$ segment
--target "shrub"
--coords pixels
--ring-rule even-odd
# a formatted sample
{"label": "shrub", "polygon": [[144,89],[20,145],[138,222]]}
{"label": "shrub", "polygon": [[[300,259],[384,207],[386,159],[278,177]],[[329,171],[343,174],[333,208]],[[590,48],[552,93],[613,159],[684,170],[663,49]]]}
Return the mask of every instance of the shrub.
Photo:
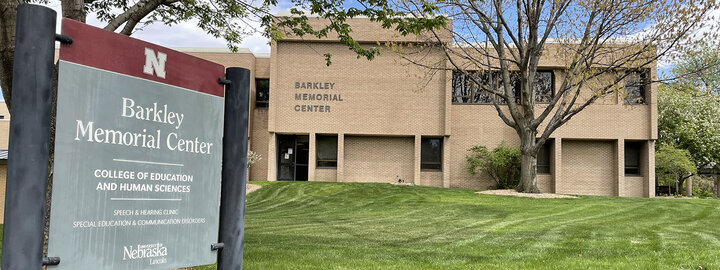
{"label": "shrub", "polygon": [[520,179],[521,159],[521,150],[517,147],[507,146],[504,142],[491,151],[486,146],[476,145],[467,150],[472,153],[466,156],[468,164],[468,172],[473,175],[483,171],[490,175],[496,181],[496,188],[503,189],[515,188],[518,184]]}
{"label": "shrub", "polygon": [[712,197],[713,195],[713,190],[714,182],[712,178],[711,177],[699,176],[695,176],[697,177],[693,177],[693,194],[694,196],[705,197]]}

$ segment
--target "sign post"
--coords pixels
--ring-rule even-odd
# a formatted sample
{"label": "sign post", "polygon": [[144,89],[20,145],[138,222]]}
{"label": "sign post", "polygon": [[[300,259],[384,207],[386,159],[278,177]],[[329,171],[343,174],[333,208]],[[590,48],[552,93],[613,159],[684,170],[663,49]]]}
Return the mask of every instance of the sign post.
{"label": "sign post", "polygon": [[45,218],[45,203],[48,172],[51,102],[56,12],[51,9],[36,5],[23,4],[18,7],[13,77],[12,102],[11,114],[13,118],[10,124],[9,153],[10,157],[7,166],[7,181],[5,201],[4,226],[2,248],[2,269],[41,269],[42,265],[43,231]]}
{"label": "sign post", "polygon": [[223,149],[223,170],[222,174],[223,178],[222,184],[220,228],[219,240],[224,246],[218,255],[218,270],[242,269],[243,256],[244,222],[246,187],[248,127],[248,114],[250,71],[243,68],[228,68],[226,72],[227,78],[230,82],[225,99],[225,110],[226,114],[225,123]]}

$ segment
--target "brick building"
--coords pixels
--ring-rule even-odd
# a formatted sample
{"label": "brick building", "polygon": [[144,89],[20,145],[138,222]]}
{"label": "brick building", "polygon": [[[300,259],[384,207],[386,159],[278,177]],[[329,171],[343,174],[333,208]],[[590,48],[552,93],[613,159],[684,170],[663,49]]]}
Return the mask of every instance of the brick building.
{"label": "brick building", "polygon": [[[449,71],[429,76],[427,70],[402,60],[393,50],[386,49],[374,61],[360,59],[344,45],[330,38],[316,39],[291,36],[272,44],[270,55],[255,55],[247,51],[232,54],[226,50],[186,49],[182,51],[225,65],[249,68],[255,80],[251,84],[250,149],[263,157],[249,171],[250,180],[279,180],[345,182],[393,182],[398,178],[420,185],[479,189],[491,187],[494,182],[488,175],[471,176],[467,171],[466,156],[470,147],[477,144],[494,147],[504,141],[512,145],[519,145],[519,140],[515,132],[501,121],[492,105],[467,95],[457,86],[462,74]],[[597,101],[555,132],[538,157],[538,185],[542,192],[618,196],[654,196],[654,142],[657,138],[656,84],[647,83],[632,92],[644,101],[630,106],[620,97],[608,97]],[[390,30],[381,29],[367,20],[355,19],[354,23],[354,37],[363,43],[372,44],[388,42],[419,42],[416,38],[399,36]],[[551,95],[565,74],[558,59],[549,53],[540,60],[540,77],[545,79],[544,95]],[[427,61],[444,61],[440,50],[423,55]],[[656,69],[637,71],[640,79],[654,78]],[[332,65],[326,65],[323,53],[332,53]]]}
{"label": "brick building", "polygon": [[[449,71],[428,75],[428,70],[402,60],[394,50],[386,49],[372,61],[360,59],[344,45],[330,38],[316,39],[289,36],[271,45],[271,54],[254,54],[245,48],[234,54],[227,49],[181,48],[177,50],[231,67],[243,67],[251,70],[250,149],[263,157],[249,169],[249,180],[271,180],[346,182],[394,182],[399,178],[409,183],[429,186],[480,189],[490,188],[495,182],[487,175],[470,175],[466,170],[468,149],[477,143],[492,148],[503,142],[519,146],[517,134],[501,120],[485,96],[478,96],[461,87],[463,78],[460,73]],[[646,83],[644,87],[631,91],[644,101],[631,106],[618,97],[608,97],[597,101],[553,133],[538,157],[538,186],[542,192],[596,195],[654,197],[655,186],[654,142],[657,138],[657,85]],[[354,38],[365,44],[392,42],[422,42],[416,38],[399,36],[391,30],[383,29],[365,19],[354,19]],[[541,96],[551,96],[565,75],[557,53],[547,53],[541,59],[539,77],[544,81]],[[9,130],[9,115],[5,106],[0,107],[0,150],[6,149]],[[0,152],[0,214],[4,203],[6,161]],[[422,54],[424,60],[449,66],[440,50]],[[638,72],[641,79],[655,78],[655,67]],[[324,53],[332,53],[332,65],[326,66]],[[538,102],[538,110],[543,108],[542,102]]]}

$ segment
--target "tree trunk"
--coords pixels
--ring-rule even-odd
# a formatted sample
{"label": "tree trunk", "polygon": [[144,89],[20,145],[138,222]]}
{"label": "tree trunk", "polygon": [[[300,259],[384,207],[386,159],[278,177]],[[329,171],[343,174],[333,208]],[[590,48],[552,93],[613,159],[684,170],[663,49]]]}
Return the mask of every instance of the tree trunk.
{"label": "tree trunk", "polygon": [[0,3],[0,87],[2,90],[3,97],[9,111],[11,107],[11,97],[14,55],[17,7],[24,1],[2,0]]}
{"label": "tree trunk", "polygon": [[685,181],[685,180],[681,175],[676,182],[676,196],[680,196],[680,195],[684,194],[683,189],[683,185]]}
{"label": "tree trunk", "polygon": [[535,132],[528,130],[523,130],[525,131],[522,137],[521,148],[521,179],[516,189],[518,192],[529,193],[541,193],[537,186],[537,152],[534,148],[535,142]]}
{"label": "tree trunk", "polygon": [[537,186],[537,156],[527,153],[527,154],[523,152],[521,162],[521,179],[519,184],[516,190],[519,192],[528,193],[541,193]]}

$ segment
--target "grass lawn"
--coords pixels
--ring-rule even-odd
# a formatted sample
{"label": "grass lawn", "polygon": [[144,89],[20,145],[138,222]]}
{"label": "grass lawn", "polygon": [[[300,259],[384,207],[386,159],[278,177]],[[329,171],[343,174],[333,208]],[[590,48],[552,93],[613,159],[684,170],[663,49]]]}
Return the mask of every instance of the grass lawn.
{"label": "grass lawn", "polygon": [[[720,269],[720,200],[704,199],[661,199],[594,197],[582,197],[578,199],[536,199],[474,194],[472,190],[434,188],[430,187],[400,187],[387,184],[280,182],[258,182],[265,187],[248,195],[245,247],[245,269],[583,269]],[[211,270],[214,266],[192,268]]]}
{"label": "grass lawn", "polygon": [[[475,194],[472,190],[393,186],[388,184],[260,182],[264,187],[248,196],[244,269],[585,269],[720,269],[720,200],[702,199],[661,199],[594,197],[582,197],[578,199],[534,199]],[[194,268],[203,270],[216,269],[211,266]]]}

